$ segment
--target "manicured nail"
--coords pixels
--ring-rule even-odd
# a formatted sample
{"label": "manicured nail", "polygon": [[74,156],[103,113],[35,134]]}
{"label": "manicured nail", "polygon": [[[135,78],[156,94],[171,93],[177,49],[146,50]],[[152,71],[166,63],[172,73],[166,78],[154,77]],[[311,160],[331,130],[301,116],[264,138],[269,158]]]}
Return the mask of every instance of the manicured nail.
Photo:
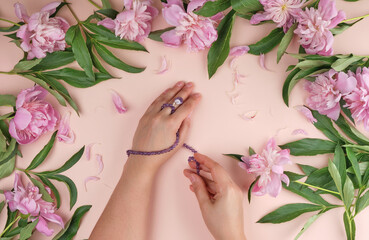
{"label": "manicured nail", "polygon": [[175,85],[178,87],[183,87],[184,86],[184,82],[182,81],[179,82]]}
{"label": "manicured nail", "polygon": [[193,97],[196,99],[201,97],[201,94],[200,93],[196,93],[192,95],[194,96]]}
{"label": "manicured nail", "polygon": [[189,88],[193,86],[193,83],[192,82],[189,82],[186,84],[186,88]]}
{"label": "manicured nail", "polygon": [[196,181],[196,177],[192,174],[191,173],[190,178],[191,183],[195,183]]}

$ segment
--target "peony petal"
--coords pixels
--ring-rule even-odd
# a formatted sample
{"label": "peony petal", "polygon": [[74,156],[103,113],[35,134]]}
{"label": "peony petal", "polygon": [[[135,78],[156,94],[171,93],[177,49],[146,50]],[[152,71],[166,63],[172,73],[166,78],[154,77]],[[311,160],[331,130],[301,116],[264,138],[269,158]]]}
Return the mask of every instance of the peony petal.
{"label": "peony petal", "polygon": [[184,11],[180,6],[176,5],[171,5],[168,7],[166,7],[162,9],[162,14],[167,23],[174,26],[178,26],[181,25],[180,22],[181,17],[182,19],[182,13],[184,13]]}
{"label": "peony petal", "polygon": [[41,9],[41,12],[47,12],[51,15],[55,13],[56,12],[56,8],[62,3],[60,2],[54,2],[50,3],[45,6]]}
{"label": "peony petal", "polygon": [[234,105],[236,105],[239,98],[240,97],[239,94],[234,94],[236,95],[231,96],[231,103]]}
{"label": "peony petal", "polygon": [[102,155],[98,154],[96,156],[96,161],[97,161],[99,166],[98,170],[98,174],[96,175],[100,175],[101,171],[102,172],[104,168],[103,160],[102,159]]}
{"label": "peony petal", "polygon": [[133,0],[124,0],[123,3],[124,1],[124,5],[125,9],[131,9],[132,8]]}
{"label": "peony petal", "polygon": [[15,12],[16,16],[22,21],[24,22],[28,22],[29,18],[29,17],[26,10],[24,5],[20,3],[16,3],[14,4]]}
{"label": "peony petal", "polygon": [[96,144],[98,143],[91,143],[89,144],[88,144],[85,150],[85,155],[87,160],[90,160],[91,152],[91,148]]}
{"label": "peony petal", "polygon": [[268,15],[269,14],[265,12],[263,13],[257,13],[252,16],[250,20],[250,24],[254,24],[252,25],[258,24],[263,21],[268,20],[269,20]]}
{"label": "peony petal", "polygon": [[295,129],[292,133],[292,135],[308,135],[308,134],[305,130],[301,129]]}
{"label": "peony petal", "polygon": [[41,233],[42,233],[47,236],[51,236],[53,234],[54,230],[49,228],[48,227],[47,223],[43,217],[39,216],[38,218],[38,222],[36,226],[36,229]]}
{"label": "peony petal", "polygon": [[64,142],[68,144],[70,144],[74,143],[75,138],[75,134],[74,133],[70,128],[70,117],[71,113],[69,112],[65,114],[59,124],[57,135],[57,138],[59,142]]}
{"label": "peony petal", "polygon": [[87,193],[87,182],[92,181],[98,181],[101,179],[98,177],[94,176],[90,176],[86,178],[84,182],[85,186],[85,189]]}
{"label": "peony petal", "polygon": [[32,119],[32,115],[29,111],[24,108],[21,108],[17,109],[14,119],[14,121],[15,125],[18,130],[24,130],[30,123]]}
{"label": "peony petal", "polygon": [[279,196],[278,195],[281,191],[282,186],[281,181],[277,174],[273,173],[271,173],[271,180],[267,186],[267,190],[270,196],[275,197]]}
{"label": "peony petal", "polygon": [[162,56],[161,66],[160,67],[157,71],[157,74],[163,74],[169,70],[168,65],[168,64],[167,60],[165,56]]}
{"label": "peony petal", "polygon": [[249,111],[247,112],[246,112],[240,115],[241,118],[247,121],[253,120],[256,116],[257,115],[257,111]]}
{"label": "peony petal", "polygon": [[238,163],[239,167],[240,167],[245,170],[247,170],[247,166],[244,162],[240,162]]}
{"label": "peony petal", "polygon": [[335,86],[337,90],[344,94],[347,94],[351,92],[355,89],[357,84],[357,80],[355,77],[351,76],[349,77],[346,73],[342,72],[339,72],[337,75],[337,81]]}
{"label": "peony petal", "polygon": [[311,110],[306,107],[302,105],[298,105],[293,108],[298,111],[304,115],[311,123],[314,123],[318,121],[313,117]]}
{"label": "peony petal", "polygon": [[250,50],[249,46],[236,46],[238,47],[234,47],[230,50],[229,55],[230,56],[235,57],[239,57],[245,54]]}
{"label": "peony petal", "polygon": [[105,27],[106,28],[111,29],[109,30],[114,30],[116,25],[114,20],[113,20],[110,18],[107,18],[103,19],[104,20],[98,22],[97,25],[101,25]]}
{"label": "peony petal", "polygon": [[265,60],[265,54],[260,54],[259,61],[260,65],[262,68],[263,69],[268,71],[270,70],[266,67]]}
{"label": "peony petal", "polygon": [[163,41],[165,44],[166,45],[172,47],[177,47],[181,44],[182,40],[182,35],[178,35],[176,30],[174,29],[169,31],[168,31],[164,33],[160,36]]}
{"label": "peony petal", "polygon": [[62,218],[58,215],[54,213],[41,213],[42,217],[49,221],[50,222],[51,222],[55,223],[59,225],[63,228],[64,228],[64,223]]}
{"label": "peony petal", "polygon": [[126,112],[127,110],[124,106],[121,98],[117,92],[113,90],[111,90],[112,98],[114,104],[116,109],[118,112],[118,113],[122,114]]}
{"label": "peony petal", "polygon": [[281,182],[282,180],[285,184],[286,182],[287,187],[289,185],[290,181],[287,175],[286,174],[282,174],[281,177]]}

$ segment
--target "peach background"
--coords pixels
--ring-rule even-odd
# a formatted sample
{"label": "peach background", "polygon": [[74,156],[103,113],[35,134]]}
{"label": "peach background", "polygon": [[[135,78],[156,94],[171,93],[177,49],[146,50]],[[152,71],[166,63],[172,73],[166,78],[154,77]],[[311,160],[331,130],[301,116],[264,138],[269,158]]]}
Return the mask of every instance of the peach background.
{"label": "peach background", "polygon": [[[221,163],[240,186],[246,189],[253,179],[237,166],[237,161],[222,156],[223,152],[245,154],[250,145],[259,152],[270,137],[275,136],[279,145],[305,136],[292,136],[291,132],[295,129],[301,128],[307,131],[310,137],[322,137],[321,133],[292,108],[285,107],[281,95],[281,91],[287,66],[296,62],[291,57],[285,56],[278,66],[276,62],[276,50],[266,55],[266,64],[270,71],[263,70],[259,65],[258,56],[246,55],[237,60],[236,65],[240,72],[246,76],[238,90],[240,97],[237,105],[232,105],[229,97],[225,92],[232,90],[233,75],[228,59],[211,80],[207,80],[206,61],[207,51],[196,53],[186,53],[186,47],[174,49],[148,39],[144,44],[151,53],[143,53],[115,49],[114,53],[129,63],[139,66],[148,66],[142,74],[129,74],[114,68],[107,67],[112,74],[120,78],[107,81],[88,89],[76,89],[64,83],[81,109],[81,117],[77,116],[70,107],[65,108],[57,104],[53,97],[48,98],[62,114],[68,111],[72,112],[71,125],[77,136],[75,144],[56,143],[48,159],[39,167],[39,171],[53,169],[59,166],[82,146],[93,142],[100,143],[93,148],[93,157],[97,152],[103,155],[105,167],[99,182],[89,182],[87,193],[84,188],[84,178],[97,174],[97,164],[95,160],[88,161],[84,158],[66,173],[76,184],[79,191],[79,197],[73,211],[79,206],[87,204],[94,205],[84,219],[75,239],[87,239],[105,206],[121,174],[126,158],[125,151],[129,148],[138,121],[148,105],[161,91],[179,80],[192,81],[196,83],[196,90],[203,94],[203,100],[193,115],[192,129],[187,142],[201,152],[207,154]],[[194,194],[188,190],[189,181],[182,176],[182,170],[187,167],[188,150],[182,150],[163,167],[158,175],[153,202],[153,216],[151,222],[151,240],[169,240],[212,239],[204,224]],[[254,223],[262,216],[284,204],[305,201],[301,197],[283,190],[278,198],[265,197],[254,197],[250,205],[245,198],[245,231],[249,240],[293,239],[303,225],[312,214],[306,214],[291,222],[276,225]],[[324,214],[300,239],[322,239],[333,240],[345,239],[342,217],[343,209],[336,209]],[[334,48],[336,53],[368,54],[367,45],[369,19],[366,19],[335,38]],[[230,46],[252,44],[271,31],[273,25],[251,26],[245,19],[237,18]],[[0,71],[8,71],[22,58],[22,52],[3,35],[0,39]],[[0,75],[0,94],[16,94],[22,89],[33,86],[32,82],[19,76]],[[25,168],[50,137],[49,133],[36,143],[21,147],[24,158],[17,159],[17,166]],[[357,3],[350,3],[338,0],[337,7],[346,11],[348,18],[359,16],[369,13],[369,6],[367,1],[362,0]],[[85,0],[71,0],[71,5],[81,19],[85,19],[95,9]],[[111,100],[110,89],[114,89],[119,92],[129,110],[124,116],[116,113]],[[366,226],[369,218],[367,209],[357,217],[357,239],[368,239],[369,230]],[[62,206],[59,212],[66,221],[73,214],[69,209],[69,195],[64,184],[55,183],[62,194]],[[292,157],[293,162],[321,166],[327,165],[328,155],[314,157]],[[14,0],[1,2],[0,17],[16,21],[13,8]],[[292,93],[290,106],[294,106],[303,103],[305,95],[300,83]],[[29,13],[37,11],[49,1],[20,0],[26,7]],[[170,63],[170,69],[165,75],[158,75],[154,72],[159,68],[161,56],[166,56]],[[257,118],[247,122],[239,118],[239,114],[251,110],[258,110]],[[0,189],[11,189],[13,176],[0,181]],[[153,24],[154,30],[163,28],[167,26],[160,14]],[[74,24],[74,20],[66,7],[59,14]],[[122,1],[113,0],[114,9],[122,9]],[[0,227],[3,227],[6,216],[6,210],[1,215]],[[298,171],[297,165],[287,166],[287,170]],[[39,234],[35,234],[31,239],[47,239]],[[289,51],[296,52],[297,46],[295,42]],[[6,109],[0,109],[0,114],[5,113]],[[156,0],[155,5],[159,7],[160,3]],[[7,26],[2,21],[0,26]]]}

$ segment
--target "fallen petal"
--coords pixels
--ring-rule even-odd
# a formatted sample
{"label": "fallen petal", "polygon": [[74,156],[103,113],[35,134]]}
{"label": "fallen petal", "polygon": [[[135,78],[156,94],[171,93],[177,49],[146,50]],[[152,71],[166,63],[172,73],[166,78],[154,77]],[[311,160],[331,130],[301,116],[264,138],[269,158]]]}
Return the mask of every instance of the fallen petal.
{"label": "fallen petal", "polygon": [[95,176],[90,176],[86,178],[84,182],[86,193],[87,191],[87,182],[92,181],[96,181],[100,180],[100,178]]}
{"label": "fallen petal", "polygon": [[262,69],[263,68],[265,70],[269,71],[269,69],[267,69],[265,62],[265,54],[260,54],[259,62]]}
{"label": "fallen petal", "polygon": [[236,46],[238,47],[234,47],[230,49],[229,56],[235,57],[239,57],[245,54],[250,50],[249,46]]}
{"label": "fallen petal", "polygon": [[242,114],[240,114],[240,117],[245,120],[248,121],[249,121],[255,118],[257,114],[257,111],[249,111],[247,112],[246,112]]}
{"label": "fallen petal", "polygon": [[112,96],[113,102],[118,112],[118,113],[122,114],[126,112],[127,110],[123,105],[122,99],[121,98],[117,92],[113,90],[111,90],[112,94]]}
{"label": "fallen petal", "polygon": [[102,172],[104,168],[103,160],[102,159],[102,155],[98,154],[96,156],[96,160],[98,163],[99,164],[98,173],[97,175],[100,175],[101,171]]}
{"label": "fallen petal", "polygon": [[97,143],[92,143],[88,145],[87,146],[85,150],[85,155],[87,160],[90,160],[91,150],[92,146],[93,146]]}
{"label": "fallen petal", "polygon": [[239,94],[234,94],[236,95],[231,96],[231,101],[233,105],[237,104],[237,101],[239,98],[240,97]]}
{"label": "fallen petal", "polygon": [[308,135],[308,134],[305,130],[301,129],[295,129],[292,133],[292,135]]}
{"label": "fallen petal", "polygon": [[167,60],[165,56],[162,56],[161,66],[160,67],[157,71],[157,74],[163,74],[169,70],[169,68]]}
{"label": "fallen petal", "polygon": [[69,144],[70,144],[74,143],[75,139],[75,135],[73,131],[70,128],[70,117],[71,113],[69,112],[64,115],[59,124],[57,136],[57,138],[59,142],[63,142]]}
{"label": "fallen petal", "polygon": [[298,106],[294,106],[294,109],[298,111],[304,115],[304,116],[312,123],[318,122],[317,121],[312,114],[312,112],[306,107],[302,105],[296,105]]}

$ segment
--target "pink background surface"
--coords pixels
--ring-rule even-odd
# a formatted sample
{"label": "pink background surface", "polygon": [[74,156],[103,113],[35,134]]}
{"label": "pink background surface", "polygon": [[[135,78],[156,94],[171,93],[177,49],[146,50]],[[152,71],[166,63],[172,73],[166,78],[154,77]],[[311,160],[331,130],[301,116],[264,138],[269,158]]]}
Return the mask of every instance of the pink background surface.
{"label": "pink background surface", "polygon": [[[300,139],[305,136],[292,136],[291,131],[301,128],[308,132],[310,137],[323,137],[319,131],[292,107],[304,103],[305,94],[300,83],[292,93],[290,107],[286,107],[281,96],[281,91],[287,66],[296,62],[290,56],[285,56],[278,66],[276,62],[276,50],[266,55],[266,64],[270,71],[263,70],[259,65],[259,57],[251,55],[245,55],[238,59],[236,63],[239,72],[247,76],[237,90],[240,96],[237,104],[233,106],[226,92],[232,90],[233,71],[229,66],[229,59],[211,80],[207,80],[206,61],[207,51],[196,53],[186,53],[186,47],[174,49],[148,39],[144,44],[150,53],[143,53],[121,50],[114,50],[115,54],[129,63],[147,68],[142,74],[129,74],[114,68],[107,67],[111,74],[120,78],[107,81],[88,89],[77,89],[65,84],[82,111],[79,118],[70,107],[65,108],[57,104],[53,97],[48,98],[62,114],[68,111],[72,112],[71,125],[76,135],[75,145],[56,143],[49,157],[38,169],[39,171],[53,169],[59,166],[84,145],[95,142],[92,154],[102,154],[105,166],[100,182],[89,182],[87,193],[84,188],[84,178],[97,174],[98,166],[95,160],[87,161],[84,157],[66,173],[75,182],[79,192],[78,200],[73,210],[69,212],[69,196],[65,185],[55,182],[62,195],[62,206],[59,212],[66,222],[76,207],[87,204],[93,204],[92,208],[84,218],[79,231],[75,239],[84,239],[88,237],[104,208],[120,176],[126,159],[125,150],[129,149],[138,120],[151,102],[159,93],[179,80],[196,82],[196,91],[203,93],[203,100],[192,116],[192,127],[187,143],[220,162],[228,171],[236,182],[246,191],[253,178],[238,167],[237,162],[221,155],[225,153],[233,153],[246,154],[249,145],[259,152],[270,137],[275,136],[278,144]],[[212,239],[204,224],[194,195],[188,188],[189,182],[182,174],[183,169],[187,167],[187,158],[190,153],[186,150],[180,150],[161,170],[157,178],[155,193],[152,200],[153,210],[150,239],[173,240]],[[313,213],[308,213],[291,222],[276,225],[255,223],[265,214],[287,203],[306,202],[301,197],[283,190],[276,200],[268,196],[254,197],[250,205],[245,198],[244,206],[246,235],[249,240],[261,239],[266,240],[293,239],[303,225]],[[315,222],[300,239],[345,239],[344,228],[342,220],[343,209],[334,209],[325,214]],[[367,47],[369,34],[368,29],[369,19],[365,19],[342,34],[336,37],[334,47],[336,53],[368,54]],[[246,19],[237,18],[231,41],[231,46],[244,45],[254,43],[270,32],[274,25],[251,26]],[[22,58],[22,52],[5,37],[0,36],[0,71],[8,71]],[[22,89],[33,86],[32,82],[19,76],[0,75],[0,94],[16,94]],[[21,168],[26,166],[49,139],[50,133],[33,144],[20,147],[24,157],[17,159],[17,166]],[[339,0],[337,4],[338,8],[346,11],[348,18],[359,16],[369,13],[369,4],[364,0],[354,4]],[[287,166],[287,170],[299,171],[295,163],[309,164],[320,167],[326,165],[329,155],[314,157],[292,157],[294,164]],[[71,5],[81,19],[85,19],[95,9],[85,0],[71,0]],[[367,239],[369,215],[366,209],[357,218],[357,239]],[[129,110],[126,114],[120,115],[115,111],[110,94],[110,89],[115,89],[122,97]],[[1,2],[0,17],[16,21],[13,8],[14,0]],[[21,0],[30,13],[37,11],[50,0],[31,1]],[[170,70],[161,76],[156,74],[162,56],[166,56],[170,64]],[[238,115],[250,110],[257,110],[258,114],[253,121],[244,121]],[[168,27],[160,14],[153,23],[154,30]],[[11,189],[13,181],[13,176],[0,181],[0,189]],[[58,14],[74,25],[74,20],[66,7]],[[122,9],[123,1],[113,0],[114,9]],[[5,224],[6,210],[1,213],[0,228]],[[31,239],[48,239],[37,232]],[[297,52],[296,41],[288,51]],[[0,114],[5,113],[6,109],[0,109]],[[159,7],[160,3],[156,0],[155,5]],[[0,26],[7,26],[2,21]],[[59,228],[54,224],[57,233]]]}

